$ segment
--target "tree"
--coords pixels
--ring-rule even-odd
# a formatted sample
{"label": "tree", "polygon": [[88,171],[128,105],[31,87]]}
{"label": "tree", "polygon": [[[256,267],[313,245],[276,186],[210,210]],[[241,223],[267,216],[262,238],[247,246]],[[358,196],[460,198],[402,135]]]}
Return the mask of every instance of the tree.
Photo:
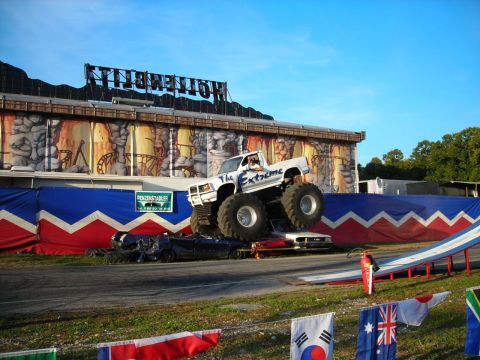
{"label": "tree", "polygon": [[480,181],[480,127],[470,127],[457,133],[444,135],[440,141],[433,142],[428,140],[421,140],[413,150],[409,158],[405,159],[401,150],[395,148],[382,156],[383,162],[377,157],[373,158],[363,169],[360,165],[360,180],[373,179],[377,177],[391,179],[416,180],[443,181]]}
{"label": "tree", "polygon": [[432,181],[448,181],[452,180],[461,181],[480,181],[480,128],[467,128],[460,132],[453,134],[447,134],[442,137],[442,141],[438,141],[432,144],[426,167],[427,171],[426,179]]}
{"label": "tree", "polygon": [[411,161],[412,161],[414,166],[417,167],[424,168],[426,169],[428,161],[429,156],[430,158],[431,151],[433,144],[433,142],[426,140],[422,140],[424,141],[419,142],[415,148],[414,148],[410,157]]}
{"label": "tree", "polygon": [[383,155],[383,161],[385,165],[390,166],[397,166],[401,163],[404,158],[403,152],[398,149],[394,149]]}
{"label": "tree", "polygon": [[364,167],[363,168],[360,164],[359,167],[359,179],[362,180],[368,180],[376,178],[377,176],[380,177],[383,175],[385,166],[384,166],[382,162],[378,157],[375,157],[371,159],[371,161]]}

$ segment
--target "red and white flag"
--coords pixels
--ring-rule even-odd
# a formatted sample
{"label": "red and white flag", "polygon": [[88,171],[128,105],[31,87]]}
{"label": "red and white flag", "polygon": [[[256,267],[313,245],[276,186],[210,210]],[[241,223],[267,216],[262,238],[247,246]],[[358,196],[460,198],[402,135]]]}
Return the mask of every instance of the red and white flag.
{"label": "red and white flag", "polygon": [[137,340],[135,342],[140,360],[165,360],[178,359],[195,355],[209,348],[217,345],[221,332],[220,328],[215,330],[193,332],[184,332],[175,334],[156,337]]}
{"label": "red and white flag", "polygon": [[215,330],[193,332],[186,332],[156,337],[101,344],[98,345],[97,360],[170,360],[183,358],[193,356],[205,350],[218,344],[219,339],[221,332],[220,328]]}
{"label": "red and white flag", "polygon": [[432,308],[440,303],[448,297],[451,293],[450,291],[446,291],[446,292],[409,299],[398,302],[398,308],[397,321],[410,325],[419,326],[427,316],[431,308]]}
{"label": "red and white flag", "polygon": [[291,336],[290,359],[293,360],[308,359],[331,360],[333,351],[333,319],[334,313],[323,314],[292,319],[291,326]]}

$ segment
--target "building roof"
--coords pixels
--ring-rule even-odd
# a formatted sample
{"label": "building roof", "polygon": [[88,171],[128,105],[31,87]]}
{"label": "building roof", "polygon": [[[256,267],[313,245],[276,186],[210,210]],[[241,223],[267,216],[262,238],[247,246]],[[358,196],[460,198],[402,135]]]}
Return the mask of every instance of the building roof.
{"label": "building roof", "polygon": [[180,126],[186,126],[241,131],[256,132],[261,134],[306,137],[317,139],[356,143],[360,142],[365,139],[365,132],[356,132],[290,123],[270,120],[239,117],[206,113],[201,113],[153,107],[145,107],[94,101],[84,101],[23,95],[0,93],[0,109],[8,111],[19,111],[88,118],[99,120],[114,119],[119,119],[127,121],[137,121],[168,124]]}

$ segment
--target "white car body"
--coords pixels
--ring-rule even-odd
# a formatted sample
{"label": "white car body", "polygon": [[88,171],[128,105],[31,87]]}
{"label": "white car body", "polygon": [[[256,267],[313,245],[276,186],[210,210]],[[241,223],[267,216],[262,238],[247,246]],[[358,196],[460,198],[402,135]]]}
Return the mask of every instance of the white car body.
{"label": "white car body", "polygon": [[272,231],[271,234],[276,236],[290,240],[292,242],[294,249],[300,250],[307,249],[312,249],[331,248],[333,245],[332,240],[330,235],[312,232],[301,229],[294,229],[289,225],[280,220],[271,220]]}

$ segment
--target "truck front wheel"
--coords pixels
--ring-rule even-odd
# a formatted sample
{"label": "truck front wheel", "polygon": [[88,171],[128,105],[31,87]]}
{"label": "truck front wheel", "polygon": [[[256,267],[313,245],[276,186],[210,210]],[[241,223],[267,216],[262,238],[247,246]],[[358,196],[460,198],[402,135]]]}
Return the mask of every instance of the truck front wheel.
{"label": "truck front wheel", "polygon": [[221,205],[218,212],[218,224],[221,231],[224,236],[232,237],[244,241],[254,241],[259,239],[265,231],[267,219],[267,214],[264,204],[256,197],[250,194],[234,194],[225,199]]}
{"label": "truck front wheel", "polygon": [[292,224],[297,227],[309,227],[320,221],[323,213],[323,197],[321,192],[316,185],[309,183],[296,183],[286,188],[281,200],[285,213]]}

